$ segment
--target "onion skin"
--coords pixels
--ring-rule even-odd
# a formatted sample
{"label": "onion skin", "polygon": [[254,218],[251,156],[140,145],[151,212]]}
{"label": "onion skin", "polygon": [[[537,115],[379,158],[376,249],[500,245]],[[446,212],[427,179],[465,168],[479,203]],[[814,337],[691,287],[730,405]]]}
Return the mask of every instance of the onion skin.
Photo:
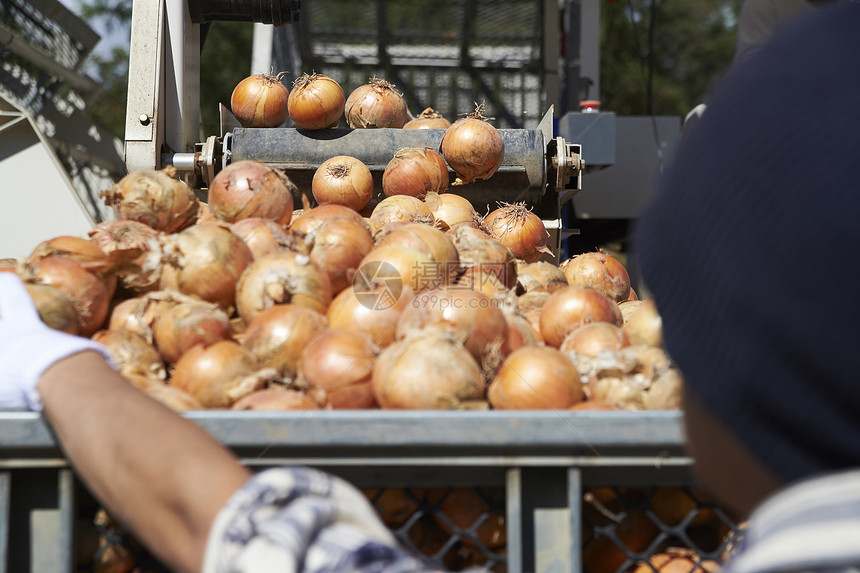
{"label": "onion skin", "polygon": [[403,125],[403,129],[446,129],[451,126],[451,122],[446,119],[440,114],[431,108],[428,107],[419,114],[416,118],[409,121]]}
{"label": "onion skin", "polygon": [[326,321],[324,316],[310,309],[294,304],[284,304],[274,306],[262,312],[248,324],[241,344],[252,353],[262,367],[275,368],[283,378],[294,379],[297,373],[302,352],[311,340],[326,330]]}
{"label": "onion skin", "polygon": [[589,287],[569,286],[561,289],[550,295],[543,307],[540,314],[540,331],[545,343],[556,348],[560,347],[564,339],[569,333],[583,325],[594,322],[608,322],[613,324],[620,325],[620,313],[616,314],[617,305],[608,297],[600,292]]}
{"label": "onion skin", "polygon": [[432,330],[425,333],[396,342],[380,352],[372,377],[372,387],[377,401],[383,409],[455,409],[461,407],[462,403],[482,399],[484,394],[484,384],[480,368],[472,356],[466,349],[447,334]]}
{"label": "onion skin", "polygon": [[284,173],[257,161],[244,160],[232,163],[220,171],[215,177],[209,186],[208,205],[210,210],[217,219],[229,223],[234,223],[243,219],[254,217],[269,219],[286,226],[291,221],[293,206],[293,194],[299,190]]}
{"label": "onion skin", "polygon": [[107,206],[111,206],[117,219],[133,220],[145,224],[153,229],[167,233],[175,233],[195,223],[199,210],[199,201],[190,186],[183,182],[174,178],[176,172],[173,167],[168,167],[160,171],[150,170],[139,171],[128,174],[108,190],[100,192],[100,196]]}
{"label": "onion skin", "polygon": [[93,335],[92,340],[105,346],[116,364],[120,373],[125,376],[140,376],[152,379],[165,380],[167,376],[163,360],[159,354],[141,335],[125,330],[102,330]]}
{"label": "onion skin", "polygon": [[361,332],[341,330],[330,330],[319,335],[306,345],[301,355],[300,370],[305,381],[322,391],[329,405],[334,409],[369,409],[377,406],[371,386],[371,380],[376,358],[375,348],[369,336]]}
{"label": "onion skin", "polygon": [[291,410],[316,410],[320,409],[318,404],[308,396],[298,391],[284,388],[269,388],[255,391],[238,400],[230,409],[235,410],[280,411]]}
{"label": "onion skin", "polygon": [[427,147],[404,148],[397,151],[384,170],[382,178],[382,186],[385,196],[402,195],[409,195],[423,200],[429,192],[441,194],[448,190],[449,180],[448,168],[442,156],[432,149]]}
{"label": "onion skin", "polygon": [[488,398],[493,408],[506,410],[521,409],[527,410],[544,409],[568,409],[583,399],[584,395],[579,374],[573,364],[558,350],[548,347],[530,347],[526,346],[515,351],[507,357],[488,388]]}
{"label": "onion skin", "polygon": [[505,153],[503,140],[499,131],[485,120],[480,110],[470,116],[456,121],[446,130],[440,143],[440,153],[459,178],[452,184],[457,185],[469,183],[477,179],[487,180],[500,168]]}
{"label": "onion skin", "polygon": [[273,252],[282,251],[289,251],[306,254],[309,250],[306,244],[294,234],[288,231],[281,225],[272,220],[254,217],[240,220],[229,227],[232,232],[242,239],[251,251],[255,260]]}
{"label": "onion skin", "polygon": [[600,252],[590,252],[577,255],[565,261],[559,266],[570,285],[575,285],[595,288],[611,298],[617,302],[625,301],[630,295],[630,279],[627,271],[621,263],[615,258]]}
{"label": "onion skin", "polygon": [[295,304],[306,307],[320,313],[325,313],[332,299],[331,286],[327,275],[315,267],[308,256],[289,252],[276,252],[253,262],[242,275],[236,287],[236,297],[237,311],[247,325],[266,309],[279,304]]}
{"label": "onion skin", "polygon": [[352,284],[355,272],[362,260],[374,247],[373,240],[367,227],[363,222],[359,223],[349,219],[332,219],[322,224],[306,237],[311,246],[309,255],[312,263],[320,270],[328,276],[333,296],[337,294]]}
{"label": "onion skin", "polygon": [[484,219],[483,225],[487,231],[495,240],[511,249],[515,257],[529,263],[537,262],[543,254],[552,254],[547,247],[548,233],[542,220],[536,215],[526,208],[523,203],[504,205],[488,214]]}
{"label": "onion skin", "polygon": [[491,275],[497,278],[508,289],[514,288],[517,283],[517,263],[515,255],[508,247],[493,239],[480,230],[467,225],[458,225],[447,232],[451,238],[459,254],[460,264],[465,268],[476,268],[481,275]]}
{"label": "onion skin", "polygon": [[517,278],[518,288],[524,292],[537,291],[544,291],[552,293],[568,285],[567,279],[562,271],[556,266],[545,261],[539,261],[532,263],[518,263],[517,268]]}
{"label": "onion skin", "polygon": [[250,250],[240,238],[227,229],[219,225],[209,223],[192,226],[175,235],[163,238],[163,249],[165,261],[162,268],[160,284],[160,289],[170,289],[214,303],[229,311],[235,303],[236,287],[240,277],[253,260],[253,255]]}
{"label": "onion skin", "polygon": [[375,206],[370,217],[371,232],[375,233],[383,228],[388,224],[395,222],[409,222],[430,223],[434,221],[432,214],[428,206],[418,198],[406,195],[395,195],[384,199]]}
{"label": "onion skin", "polygon": [[168,309],[158,318],[153,331],[155,345],[166,361],[172,364],[177,362],[183,354],[198,344],[208,345],[221,340],[228,340],[233,336],[229,316],[215,304],[207,304],[200,302],[186,302],[177,304]]}
{"label": "onion skin", "polygon": [[160,276],[160,249],[158,241],[159,232],[140,222],[128,220],[106,221],[98,224],[87,232],[90,237],[102,250],[107,255],[117,251],[141,251],[140,255],[124,267],[117,269],[117,275],[122,286],[132,292],[138,294],[157,289]]}
{"label": "onion skin", "polygon": [[368,83],[355,89],[346,100],[345,107],[345,114],[348,125],[352,128],[402,128],[408,120],[407,105],[402,95],[396,90],[392,84],[377,78],[372,78]]}
{"label": "onion skin", "polygon": [[[353,286],[347,287],[335,297],[328,309],[327,316],[329,327],[333,330],[344,330],[361,332],[370,337],[372,343],[379,348],[385,348],[396,340],[397,323],[402,312],[411,304],[415,293],[406,285],[392,304],[383,297],[387,294],[385,284],[377,284],[363,285],[359,292],[362,298],[359,299]],[[370,299],[377,296],[376,301]]]}
{"label": "onion skin", "polygon": [[374,184],[372,174],[365,164],[351,156],[340,155],[331,158],[322,163],[316,170],[312,180],[312,194],[319,205],[338,204],[359,211],[368,204],[373,194]]}
{"label": "onion skin", "polygon": [[243,127],[277,127],[283,124],[288,116],[288,102],[289,92],[278,76],[266,74],[255,74],[244,79],[236,85],[231,95],[231,109],[233,114]]}
{"label": "onion skin", "polygon": [[429,208],[435,220],[435,226],[443,231],[447,231],[459,223],[465,223],[474,224],[477,214],[473,206],[469,200],[459,195],[451,193],[439,194],[430,192],[423,198]]}
{"label": "onion skin", "polygon": [[46,284],[28,283],[24,286],[32,298],[41,319],[45,324],[54,329],[74,335],[79,335],[79,321],[73,300],[58,288]]}
{"label": "onion skin", "polygon": [[344,113],[345,95],[340,85],[333,79],[323,74],[304,74],[295,81],[288,97],[288,109],[290,117],[297,128],[314,130],[335,127]]}

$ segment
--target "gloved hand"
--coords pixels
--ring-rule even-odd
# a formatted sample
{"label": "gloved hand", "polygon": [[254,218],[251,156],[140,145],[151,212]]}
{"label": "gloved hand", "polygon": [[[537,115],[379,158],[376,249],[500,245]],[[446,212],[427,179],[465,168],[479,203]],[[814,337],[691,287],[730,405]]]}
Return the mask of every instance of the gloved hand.
{"label": "gloved hand", "polygon": [[29,294],[18,276],[9,272],[0,272],[0,409],[42,411],[42,403],[36,387],[41,374],[59,360],[86,350],[99,351],[110,364],[110,355],[104,346],[86,338],[71,335],[52,329],[43,323]]}

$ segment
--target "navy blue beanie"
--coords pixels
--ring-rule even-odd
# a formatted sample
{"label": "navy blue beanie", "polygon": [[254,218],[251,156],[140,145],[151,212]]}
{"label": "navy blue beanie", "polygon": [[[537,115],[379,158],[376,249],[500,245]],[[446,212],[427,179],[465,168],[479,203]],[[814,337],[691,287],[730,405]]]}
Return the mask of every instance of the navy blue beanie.
{"label": "navy blue beanie", "polygon": [[666,349],[684,373],[686,390],[727,426],[776,477],[787,482],[827,471],[860,466],[860,162],[860,4],[819,10],[773,39],[769,45],[730,74],[713,95],[702,118],[684,138],[654,198],[636,224],[634,246],[643,278],[662,315]]}

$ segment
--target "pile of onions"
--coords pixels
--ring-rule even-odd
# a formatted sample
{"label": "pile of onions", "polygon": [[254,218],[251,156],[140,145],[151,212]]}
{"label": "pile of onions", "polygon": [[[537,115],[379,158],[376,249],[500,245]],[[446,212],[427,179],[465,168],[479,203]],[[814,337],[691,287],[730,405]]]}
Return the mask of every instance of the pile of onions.
{"label": "pile of onions", "polygon": [[394,343],[383,350],[378,357],[372,376],[372,387],[378,404],[385,409],[456,409],[464,407],[464,403],[481,400],[484,395],[484,383],[481,370],[472,355],[450,334],[436,330],[428,330]]}
{"label": "pile of onions", "polygon": [[234,223],[243,219],[254,217],[269,219],[283,225],[290,223],[293,207],[293,194],[297,192],[297,188],[283,172],[256,161],[245,160],[232,163],[220,171],[211,182],[208,195],[208,206],[214,216],[219,220],[228,223]]}
{"label": "pile of onions", "polygon": [[236,85],[232,93],[230,102],[233,114],[243,127],[268,128],[281,126],[288,118],[288,102],[289,92],[286,86],[281,81],[281,74],[273,75],[260,73],[245,78]]}
{"label": "pile of onions", "polygon": [[153,336],[156,347],[166,361],[172,364],[178,361],[183,354],[198,344],[207,345],[222,340],[230,340],[232,333],[229,316],[217,305],[200,301],[178,303],[165,311],[158,319],[153,330]]}
{"label": "pile of onions", "polygon": [[634,345],[623,348],[610,355],[602,355],[593,361],[591,374],[587,388],[590,399],[604,402],[611,405],[614,409],[637,410],[662,410],[679,409],[681,400],[682,380],[679,372],[662,349],[654,346]]}
{"label": "pile of onions", "polygon": [[312,264],[328,276],[331,287],[332,295],[336,295],[352,283],[355,272],[362,260],[373,248],[373,240],[366,225],[351,219],[332,218],[321,225],[305,237],[311,246],[309,254]]}
{"label": "pile of onions", "polygon": [[364,218],[354,210],[346,206],[334,204],[328,204],[315,207],[302,212],[300,216],[294,219],[290,225],[290,230],[301,235],[306,235],[330,219],[342,218],[352,220],[361,224],[365,224]]}
{"label": "pile of onions", "polygon": [[423,199],[434,217],[437,228],[443,231],[447,231],[459,223],[465,223],[474,224],[477,214],[473,206],[469,200],[461,196],[451,193],[439,194],[430,192]]}
{"label": "pile of onions", "polygon": [[337,204],[359,211],[368,204],[373,194],[374,182],[370,171],[364,163],[354,157],[342,155],[330,158],[321,164],[317,169],[312,180],[312,194],[319,205]]}
{"label": "pile of onions", "polygon": [[411,304],[414,297],[413,291],[398,280],[378,279],[372,276],[366,277],[362,274],[356,274],[359,289],[354,286],[347,287],[336,296],[328,308],[327,317],[329,327],[333,330],[346,330],[360,332],[368,335],[375,347],[384,348],[396,340],[397,323],[402,312]]}
{"label": "pile of onions", "polygon": [[359,331],[330,330],[317,336],[306,345],[301,355],[300,368],[305,381],[322,392],[330,406],[335,409],[367,409],[377,407],[371,386],[371,378],[376,359],[376,349],[368,335]]}
{"label": "pile of onions", "polygon": [[405,100],[392,84],[382,79],[373,77],[367,83],[355,89],[346,100],[345,111],[347,123],[352,128],[403,128],[409,117]]}
{"label": "pile of onions", "polygon": [[309,75],[305,73],[293,82],[293,86],[288,96],[288,107],[289,115],[296,127],[304,129],[324,129],[336,126],[344,111],[345,95],[340,85],[333,79],[323,74],[316,73]]}
{"label": "pile of onions", "polygon": [[247,324],[254,320],[263,311],[275,305],[290,303],[306,307],[324,314],[332,298],[331,286],[327,275],[315,267],[308,256],[289,252],[275,252],[253,262],[242,275],[236,287],[236,304],[238,313]]}
{"label": "pile of onions", "polygon": [[547,247],[547,239],[549,234],[542,220],[527,208],[523,202],[515,204],[505,204],[488,214],[484,219],[483,224],[488,233],[496,240],[511,249],[516,258],[531,263],[538,261],[543,254],[553,254]]}
{"label": "pile of onions", "polygon": [[[662,332],[662,319],[658,312],[653,299],[647,299],[638,303],[636,309],[625,319],[623,327],[632,344],[641,344],[655,346],[662,346],[663,341]],[[625,305],[618,305],[622,307]]]}
{"label": "pile of onions", "polygon": [[171,386],[183,391],[195,398],[206,408],[226,408],[231,406],[242,397],[277,379],[277,372],[272,369],[259,369],[257,362],[252,353],[233,340],[215,342],[209,346],[197,345],[184,354],[176,364],[169,382]]}
{"label": "pile of onions", "polygon": [[275,411],[298,410],[316,410],[320,409],[319,405],[307,395],[297,390],[277,387],[273,387],[255,391],[246,395],[233,404],[231,410],[252,410]]}
{"label": "pile of onions", "polygon": [[409,121],[402,127],[405,129],[446,129],[451,126],[451,123],[440,114],[433,109],[428,107],[421,112],[416,118]]}
{"label": "pile of onions", "polygon": [[609,297],[590,287],[568,286],[554,292],[546,301],[540,313],[540,331],[545,343],[556,348],[560,347],[565,337],[573,331],[583,325],[594,322],[608,322],[613,324],[620,325],[620,314],[617,310],[617,306]]}
{"label": "pile of onions", "polygon": [[494,409],[568,409],[583,399],[584,395],[579,373],[572,363],[557,349],[541,346],[526,346],[515,351],[507,357],[488,388],[488,399]]}
{"label": "pile of onions", "polygon": [[517,268],[517,276],[518,288],[524,292],[539,291],[544,291],[551,293],[568,285],[567,279],[562,271],[556,266],[545,261],[539,261],[532,263],[518,263]]}
{"label": "pile of onions", "polygon": [[458,176],[453,185],[459,185],[469,183],[477,179],[487,180],[498,170],[504,158],[504,143],[500,132],[486,121],[483,115],[483,106],[477,106],[476,111],[465,118],[457,120],[445,132],[440,144],[440,152],[448,164]]}
{"label": "pile of onions", "polygon": [[151,379],[165,380],[167,375],[163,361],[157,350],[140,335],[126,330],[102,330],[92,335],[92,340],[104,345],[108,350],[120,373],[126,376],[139,376]]}
{"label": "pile of onions", "polygon": [[397,151],[385,169],[382,178],[382,186],[385,196],[402,195],[408,195],[423,199],[430,192],[441,194],[448,190],[449,178],[448,168],[442,156],[432,149],[427,147],[416,147],[412,148],[403,148]]}
{"label": "pile of onions", "polygon": [[327,329],[325,317],[317,312],[295,304],[280,304],[267,309],[258,315],[248,324],[241,344],[252,353],[262,367],[275,369],[283,378],[295,380],[302,352],[310,341]]}
{"label": "pile of onions", "polygon": [[125,265],[117,269],[117,275],[122,286],[134,293],[140,293],[156,289],[160,278],[160,249],[157,239],[159,232],[140,222],[129,220],[118,221],[105,221],[94,226],[88,233],[89,237],[97,244],[106,255],[116,252],[140,251],[140,255],[135,258]]}
{"label": "pile of onions", "polygon": [[590,252],[577,255],[563,262],[559,267],[565,275],[569,284],[594,288],[605,294],[617,302],[625,301],[630,295],[630,279],[627,271],[617,259],[601,252]]}
{"label": "pile of onions", "polygon": [[107,206],[111,206],[117,219],[133,220],[144,224],[158,231],[173,233],[181,230],[195,222],[199,209],[199,202],[191,187],[184,182],[174,178],[176,171],[171,165],[160,171],[152,170],[143,170],[130,173],[124,177],[109,190],[104,190],[99,194]]}
{"label": "pile of onions", "polygon": [[70,334],[77,335],[80,327],[76,308],[72,299],[58,288],[44,284],[28,283],[24,285],[33,300],[41,320],[51,328]]}
{"label": "pile of onions", "polygon": [[43,258],[21,269],[22,279],[29,282],[37,282],[55,287],[71,298],[78,317],[78,332],[81,336],[90,337],[104,325],[108,316],[111,302],[115,289],[116,281],[114,277],[106,278],[86,271],[80,263],[71,258],[56,255]]}
{"label": "pile of onions", "polygon": [[254,217],[240,220],[229,227],[230,231],[237,235],[246,244],[253,254],[255,260],[273,252],[286,251],[308,254],[308,246],[300,239],[273,220]]}
{"label": "pile of onions", "polygon": [[630,345],[630,340],[622,328],[607,322],[595,322],[577,328],[565,337],[560,347],[561,352],[574,352],[591,357],[595,357],[600,353],[606,351],[617,351]]}
{"label": "pile of onions", "polygon": [[508,324],[503,313],[495,302],[489,297],[479,292],[465,289],[448,287],[430,290],[417,294],[410,307],[405,310],[398,321],[397,330],[398,338],[405,338],[412,332],[428,328],[441,329],[451,333],[472,355],[486,370],[494,370],[501,358],[501,350],[508,338]]}
{"label": "pile of onions", "polygon": [[240,238],[224,227],[211,223],[193,225],[177,234],[167,236],[162,239],[162,250],[164,255],[159,288],[175,290],[187,295],[195,296],[206,301],[215,303],[225,309],[231,308],[235,302],[237,281],[254,259],[250,250]]}
{"label": "pile of onions", "polygon": [[452,240],[458,252],[461,265],[466,269],[475,268],[480,275],[496,277],[507,289],[516,287],[517,281],[517,263],[515,255],[508,247],[493,239],[479,229],[463,224],[449,230],[447,234]]}
{"label": "pile of onions", "polygon": [[370,229],[374,233],[393,222],[405,222],[434,223],[434,218],[427,204],[415,197],[404,195],[395,195],[386,198],[379,202],[374,208],[369,219]]}

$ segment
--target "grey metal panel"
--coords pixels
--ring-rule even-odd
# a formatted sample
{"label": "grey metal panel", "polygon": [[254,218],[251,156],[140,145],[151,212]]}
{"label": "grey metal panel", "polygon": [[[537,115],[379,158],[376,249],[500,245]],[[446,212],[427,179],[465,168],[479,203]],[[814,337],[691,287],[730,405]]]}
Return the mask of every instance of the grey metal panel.
{"label": "grey metal panel", "polygon": [[[680,138],[681,117],[616,117],[616,160],[613,166],[597,171],[587,171],[583,176],[583,192],[576,195],[572,201],[578,218],[636,219],[647,200],[652,196],[661,167],[667,163]],[[588,154],[584,145],[583,152]]]}
{"label": "grey metal panel", "polygon": [[507,573],[523,573],[523,541],[524,537],[522,507],[522,471],[518,468],[513,468],[507,471],[506,486],[506,496],[507,560]]}
{"label": "grey metal panel", "polygon": [[575,112],[566,114],[559,119],[557,130],[559,135],[569,141],[582,145],[582,156],[587,169],[597,166],[613,165],[616,161],[616,117],[614,113],[608,112],[601,112],[585,113]]}
{"label": "grey metal panel", "polygon": [[582,481],[582,474],[579,468],[570,468],[567,473],[568,477],[568,505],[569,529],[570,527],[569,545],[571,558],[570,565],[570,573],[582,573],[582,547],[581,543],[582,535],[582,498],[583,494]]}
{"label": "grey metal panel", "polygon": [[0,573],[6,573],[7,569],[8,555],[10,511],[11,473],[7,471],[0,472]]}

